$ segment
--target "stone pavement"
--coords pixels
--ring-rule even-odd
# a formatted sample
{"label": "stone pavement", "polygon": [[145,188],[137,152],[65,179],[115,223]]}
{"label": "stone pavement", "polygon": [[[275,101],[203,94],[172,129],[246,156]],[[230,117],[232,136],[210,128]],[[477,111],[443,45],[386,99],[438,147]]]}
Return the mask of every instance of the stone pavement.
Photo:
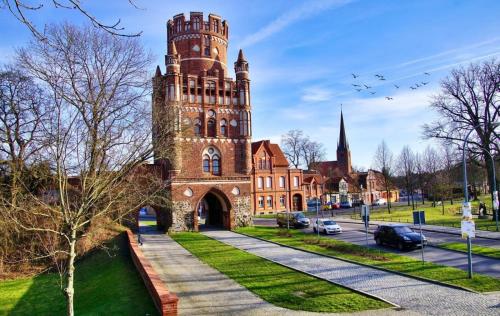
{"label": "stone pavement", "polygon": [[256,255],[342,285],[378,296],[396,304],[408,311],[424,315],[500,315],[500,293],[488,294],[476,294],[429,283],[363,266],[358,265],[277,245],[228,231],[205,231],[204,234],[222,242]]}
{"label": "stone pavement", "polygon": [[[203,263],[174,241],[167,235],[143,229],[141,236],[142,245],[141,249],[169,290],[179,296],[179,303],[178,307],[179,315],[264,315],[268,316],[275,315],[321,315],[316,313],[294,311],[274,306],[266,302],[223,274]],[[352,315],[411,315],[411,313],[399,312],[392,309],[385,309],[351,314]]]}

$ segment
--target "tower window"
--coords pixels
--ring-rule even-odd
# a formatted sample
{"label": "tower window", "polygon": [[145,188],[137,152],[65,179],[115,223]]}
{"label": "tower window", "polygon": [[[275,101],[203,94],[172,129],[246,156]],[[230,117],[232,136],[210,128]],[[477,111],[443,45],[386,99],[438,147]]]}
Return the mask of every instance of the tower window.
{"label": "tower window", "polygon": [[201,134],[201,121],[199,119],[195,119],[194,124],[194,133],[196,136],[200,136]]}
{"label": "tower window", "polygon": [[203,172],[206,173],[210,173],[213,175],[221,175],[221,165],[220,160],[221,158],[220,153],[216,148],[212,147],[207,147],[203,152]]}
{"label": "tower window", "polygon": [[222,136],[227,137],[227,121],[224,119],[222,119],[220,123],[220,132]]}
{"label": "tower window", "polygon": [[212,119],[212,118],[208,120],[207,127],[207,131],[208,137],[215,137],[216,135],[216,124],[215,119]]}
{"label": "tower window", "polygon": [[216,85],[214,81],[207,81],[205,85],[205,93],[209,104],[215,104],[216,92]]}
{"label": "tower window", "polygon": [[181,32],[182,28],[182,22],[180,19],[176,21],[176,28],[177,32]]}
{"label": "tower window", "polygon": [[204,155],[203,160],[203,171],[207,173],[210,172],[210,159],[208,155]]}
{"label": "tower window", "polygon": [[218,21],[214,19],[213,22],[213,31],[218,33],[219,32],[219,28]]}
{"label": "tower window", "polygon": [[193,29],[195,30],[199,30],[200,28],[200,21],[198,17],[195,17],[193,20]]}

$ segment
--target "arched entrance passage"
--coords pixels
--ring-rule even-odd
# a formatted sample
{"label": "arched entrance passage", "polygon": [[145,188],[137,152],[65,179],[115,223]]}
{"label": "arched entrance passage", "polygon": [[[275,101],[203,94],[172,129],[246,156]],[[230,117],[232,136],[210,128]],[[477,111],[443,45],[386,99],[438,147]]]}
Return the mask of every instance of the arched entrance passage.
{"label": "arched entrance passage", "polygon": [[230,229],[230,205],[228,200],[224,193],[217,191],[212,190],[205,194],[198,204],[196,210],[195,218],[197,218],[197,223],[198,229],[209,228],[221,228]]}
{"label": "arched entrance passage", "polygon": [[135,213],[135,227],[136,231],[142,234],[159,230],[163,227],[160,222],[160,218],[158,212],[156,208],[149,205],[145,205],[137,210]]}
{"label": "arched entrance passage", "polygon": [[303,210],[302,201],[302,196],[299,194],[294,194],[292,198],[292,210],[297,211],[301,211]]}

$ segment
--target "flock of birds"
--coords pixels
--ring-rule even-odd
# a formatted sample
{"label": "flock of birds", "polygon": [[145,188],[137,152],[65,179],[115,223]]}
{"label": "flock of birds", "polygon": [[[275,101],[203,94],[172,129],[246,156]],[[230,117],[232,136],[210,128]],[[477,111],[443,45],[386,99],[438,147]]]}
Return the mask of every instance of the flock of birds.
{"label": "flock of birds", "polygon": [[[353,83],[351,84],[356,91],[359,92],[365,91],[372,95],[376,95],[377,91],[374,91],[372,86],[368,86],[370,85],[363,83],[359,82],[357,83]],[[413,85],[409,87],[409,89],[414,90],[416,90],[430,83],[429,81],[422,81],[420,82],[414,83]],[[373,75],[380,81],[386,81],[386,79],[384,75],[378,74]],[[353,79],[358,79],[360,76],[354,73],[351,73]],[[390,101],[394,99],[394,98],[390,96],[386,96],[385,99]],[[393,85],[396,89],[400,89],[401,87],[400,85],[394,84]],[[431,73],[426,72],[422,73],[427,77],[429,77]]]}

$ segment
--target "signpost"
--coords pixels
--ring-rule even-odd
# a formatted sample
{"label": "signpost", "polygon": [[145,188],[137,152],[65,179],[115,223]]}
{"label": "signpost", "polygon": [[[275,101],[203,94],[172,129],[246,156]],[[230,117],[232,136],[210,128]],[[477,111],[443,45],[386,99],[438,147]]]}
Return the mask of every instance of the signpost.
{"label": "signpost", "polygon": [[468,270],[469,278],[472,278],[472,249],[471,238],[475,238],[475,224],[472,218],[471,206],[471,202],[464,202],[462,206],[462,213],[461,230],[462,238],[467,240],[468,265]]}
{"label": "signpost", "polygon": [[368,247],[368,236],[369,218],[369,212],[370,214],[369,206],[367,205],[361,205],[361,216],[363,221],[365,225],[365,234],[366,244]]}
{"label": "signpost", "polygon": [[496,190],[494,191],[493,192],[493,204],[492,206],[495,220],[496,224],[496,231],[499,231],[499,202],[498,191]]}
{"label": "signpost", "polygon": [[422,263],[424,263],[424,246],[422,230],[422,224],[425,224],[425,213],[422,209],[421,211],[414,211],[413,214],[413,219],[414,225],[417,225],[418,223],[420,230],[420,239],[421,251]]}

